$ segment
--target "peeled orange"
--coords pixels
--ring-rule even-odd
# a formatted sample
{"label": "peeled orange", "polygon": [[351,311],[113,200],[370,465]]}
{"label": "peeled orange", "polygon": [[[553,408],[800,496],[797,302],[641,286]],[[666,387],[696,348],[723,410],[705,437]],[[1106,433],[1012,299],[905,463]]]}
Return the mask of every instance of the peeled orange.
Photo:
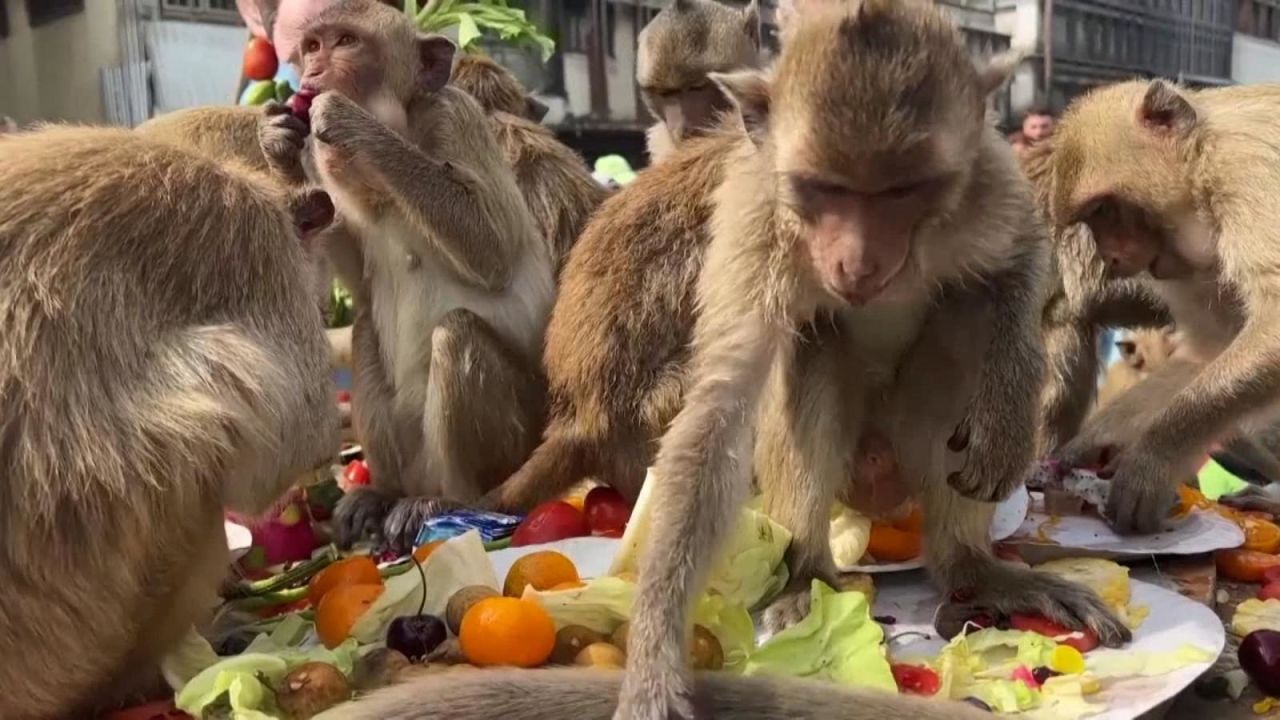
{"label": "peeled orange", "polygon": [[506,577],[503,594],[509,597],[522,597],[526,586],[532,585],[535,590],[544,591],[563,584],[580,582],[580,578],[576,567],[568,557],[556,551],[547,550],[531,553],[520,558],[513,564]]}
{"label": "peeled orange", "polygon": [[383,580],[374,561],[369,556],[354,556],[339,560],[327,566],[312,578],[308,586],[307,598],[313,608],[317,608],[324,595],[338,586],[367,584],[374,585],[383,585]]}
{"label": "peeled orange", "polygon": [[556,628],[550,616],[538,603],[510,597],[493,597],[479,601],[464,615],[459,634],[460,647],[468,662],[477,666],[512,666],[530,668],[544,664],[550,658],[556,642]]}
{"label": "peeled orange", "polygon": [[341,585],[325,593],[316,609],[314,622],[318,636],[327,648],[334,649],[348,638],[352,628],[356,622],[382,594],[385,588],[382,584],[356,584],[352,585]]}

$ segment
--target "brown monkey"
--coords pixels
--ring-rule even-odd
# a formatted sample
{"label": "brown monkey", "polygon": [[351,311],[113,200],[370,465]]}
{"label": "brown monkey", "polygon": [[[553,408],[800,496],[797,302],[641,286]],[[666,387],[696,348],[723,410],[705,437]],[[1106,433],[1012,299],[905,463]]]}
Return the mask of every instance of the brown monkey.
{"label": "brown monkey", "polygon": [[648,23],[639,34],[636,64],[637,81],[647,110],[658,121],[647,132],[647,147],[651,163],[664,158],[683,141],[714,128],[720,113],[730,108],[729,101],[708,78],[708,73],[760,67],[761,63],[761,20],[758,0],[754,0],[743,9],[732,8],[714,0],[674,0]]}
{"label": "brown monkey", "polygon": [[[1129,639],[1129,631],[1088,588],[995,559],[988,534],[994,506],[1023,480],[1033,458],[1038,391],[1042,382],[1039,316],[1046,247],[1028,186],[1010,149],[986,119],[986,101],[1013,69],[1006,59],[976,69],[946,11],[924,2],[807,0],[782,7],[782,52],[770,76],[754,72],[712,76],[735,101],[748,134],[727,153],[722,181],[713,193],[712,239],[701,274],[690,386],[683,407],[662,439],[653,472],[658,489],[633,612],[627,669],[616,718],[647,720],[693,716],[693,695],[683,666],[689,606],[730,516],[748,487],[755,427],[754,469],[765,494],[765,510],[794,532],[787,558],[796,583],[766,611],[766,622],[778,627],[801,615],[802,583],[835,574],[826,532],[830,502],[848,476],[849,444],[874,422],[892,442],[902,474],[923,496],[929,568],[943,590],[996,613],[1036,612],[1074,627],[1089,626],[1110,646]],[[795,330],[813,323],[819,313],[832,318],[805,337]],[[687,195],[690,189],[676,183],[672,194]]]}
{"label": "brown monkey", "polygon": [[1270,160],[1271,139],[1280,126],[1280,87],[1258,86],[1192,91],[1161,81],[1123,83],[1096,91],[1074,103],[1054,141],[1051,160],[1050,215],[1059,228],[1085,224],[1111,276],[1138,279],[1163,299],[1177,325],[1190,357],[1207,359],[1197,372],[1174,362],[1110,404],[1100,415],[1130,416],[1142,424],[1122,438],[1105,437],[1088,427],[1059,452],[1069,464],[1093,463],[1109,447],[1120,450],[1108,467],[1117,478],[1107,513],[1120,531],[1156,532],[1176,500],[1175,483],[1190,474],[1211,443],[1240,427],[1246,431],[1274,420],[1280,381],[1272,356],[1280,351],[1279,336],[1265,319],[1280,288],[1270,271],[1276,252],[1269,239],[1278,218],[1269,191],[1280,183],[1279,171]]}
{"label": "brown monkey", "polygon": [[1116,346],[1120,353],[1120,358],[1108,368],[1098,392],[1097,406],[1103,406],[1144,379],[1166,362],[1173,355],[1177,342],[1174,326],[1167,326],[1156,330],[1142,329],[1131,332],[1127,338],[1116,341]]}
{"label": "brown monkey", "polygon": [[211,611],[229,562],[222,526],[223,506],[248,514],[262,513],[298,476],[329,464],[336,454],[338,424],[321,321],[306,291],[310,246],[333,215],[333,205],[320,190],[288,194],[258,174],[156,142],[126,130],[53,127],[0,140],[0,388],[0,460],[5,468],[0,490],[0,575],[6,579],[0,622],[0,678],[11,691],[0,696],[0,718],[88,717],[147,688],[160,659],[206,610]]}
{"label": "brown monkey", "polygon": [[[623,673],[606,669],[558,669],[531,670],[497,669],[451,671],[421,675],[329,711],[316,720],[488,720],[495,717],[517,717],[523,720],[606,720],[613,717]],[[991,715],[964,703],[924,699],[878,691],[857,690],[822,681],[762,676],[747,677],[722,673],[702,673],[694,685],[692,702],[702,717],[749,720],[980,720]]]}
{"label": "brown monkey", "polygon": [[[451,84],[471,94],[488,113],[494,134],[541,234],[556,259],[558,271],[586,224],[591,214],[608,195],[608,190],[595,180],[580,155],[559,141],[551,130],[539,124],[540,114],[531,97],[510,72],[490,59],[465,53],[457,61]],[[531,108],[526,115],[521,108]]]}
{"label": "brown monkey", "polygon": [[360,239],[344,263],[358,263],[343,275],[364,279],[356,289],[354,418],[370,467],[374,487],[346,495],[335,512],[336,540],[346,545],[368,531],[378,531],[395,547],[405,547],[416,534],[422,518],[444,500],[471,501],[515,470],[534,446],[544,423],[545,387],[536,363],[555,290],[555,258],[541,235],[481,107],[465,91],[449,86],[455,45],[441,36],[419,36],[409,17],[373,0],[340,0],[322,11],[304,30],[301,48],[302,86],[319,93],[311,106],[308,151],[300,152],[303,126],[281,113],[268,157],[288,174],[305,167],[332,194],[345,228]]}

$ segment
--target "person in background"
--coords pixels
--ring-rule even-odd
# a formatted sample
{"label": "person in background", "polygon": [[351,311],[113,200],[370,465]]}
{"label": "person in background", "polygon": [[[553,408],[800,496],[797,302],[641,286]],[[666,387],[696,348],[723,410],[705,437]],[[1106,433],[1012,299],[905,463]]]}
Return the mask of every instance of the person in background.
{"label": "person in background", "polygon": [[14,119],[6,115],[0,115],[0,135],[8,133],[14,133],[18,132],[18,125]]}
{"label": "person in background", "polygon": [[1053,134],[1055,121],[1052,111],[1045,106],[1035,106],[1024,115],[1021,133],[1025,144],[1029,147],[1047,138]]}

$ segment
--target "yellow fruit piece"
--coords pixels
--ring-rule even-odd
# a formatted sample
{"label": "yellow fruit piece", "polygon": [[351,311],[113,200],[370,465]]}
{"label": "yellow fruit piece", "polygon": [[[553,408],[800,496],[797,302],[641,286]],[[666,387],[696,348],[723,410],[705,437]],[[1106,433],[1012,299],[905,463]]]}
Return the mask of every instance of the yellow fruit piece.
{"label": "yellow fruit piece", "polygon": [[1086,676],[1081,678],[1081,690],[1083,695],[1089,695],[1098,693],[1101,689],[1101,685],[1100,681],[1092,677]]}
{"label": "yellow fruit piece", "polygon": [[532,585],[535,590],[544,591],[569,583],[577,583],[581,580],[575,565],[567,556],[555,551],[547,550],[532,553],[519,558],[511,567],[505,580],[503,594],[508,597],[518,598],[523,596],[526,586]]}
{"label": "yellow fruit piece", "polygon": [[1053,651],[1050,658],[1049,666],[1053,671],[1067,675],[1081,674],[1085,668],[1084,656],[1075,648],[1065,645],[1059,645]]}
{"label": "yellow fruit piece", "polygon": [[1129,610],[1130,594],[1129,568],[1108,560],[1093,558],[1069,558],[1046,562],[1036,566],[1037,569],[1083,585],[1095,591],[1106,605],[1131,627],[1136,627],[1146,615],[1137,616]]}

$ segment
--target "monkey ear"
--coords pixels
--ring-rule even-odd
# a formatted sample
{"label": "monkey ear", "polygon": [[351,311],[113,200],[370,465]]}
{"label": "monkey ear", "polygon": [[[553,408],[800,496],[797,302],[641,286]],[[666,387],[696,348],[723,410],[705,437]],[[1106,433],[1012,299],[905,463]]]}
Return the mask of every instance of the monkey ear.
{"label": "monkey ear", "polygon": [[438,92],[450,81],[457,49],[456,45],[449,38],[436,34],[419,35],[416,41],[420,63],[419,74],[419,82],[427,92]]}
{"label": "monkey ear", "polygon": [[309,249],[315,237],[330,226],[334,220],[336,212],[331,199],[325,191],[313,188],[292,193],[289,200],[289,208],[297,236],[301,239],[304,247]]}
{"label": "monkey ear", "polygon": [[541,123],[549,111],[549,107],[544,103],[531,95],[525,97],[527,118],[535,122]]}
{"label": "monkey ear", "polygon": [[1138,120],[1142,126],[1155,132],[1182,135],[1192,129],[1199,122],[1196,110],[1182,93],[1175,87],[1158,78],[1150,83],[1138,110]]}
{"label": "monkey ear", "polygon": [[708,73],[708,79],[713,82],[733,105],[735,110],[742,120],[743,125],[749,136],[758,141],[763,137],[767,129],[770,101],[770,88],[769,79],[764,72],[752,70],[723,73]]}
{"label": "monkey ear", "polygon": [[743,10],[743,19],[748,36],[757,48],[760,46],[762,38],[762,24],[759,0],[752,0]]}
{"label": "monkey ear", "polygon": [[1026,51],[1016,49],[1003,52],[988,58],[982,66],[978,68],[980,86],[984,97],[988,96],[1004,87],[1009,81],[1016,70],[1026,57]]}

